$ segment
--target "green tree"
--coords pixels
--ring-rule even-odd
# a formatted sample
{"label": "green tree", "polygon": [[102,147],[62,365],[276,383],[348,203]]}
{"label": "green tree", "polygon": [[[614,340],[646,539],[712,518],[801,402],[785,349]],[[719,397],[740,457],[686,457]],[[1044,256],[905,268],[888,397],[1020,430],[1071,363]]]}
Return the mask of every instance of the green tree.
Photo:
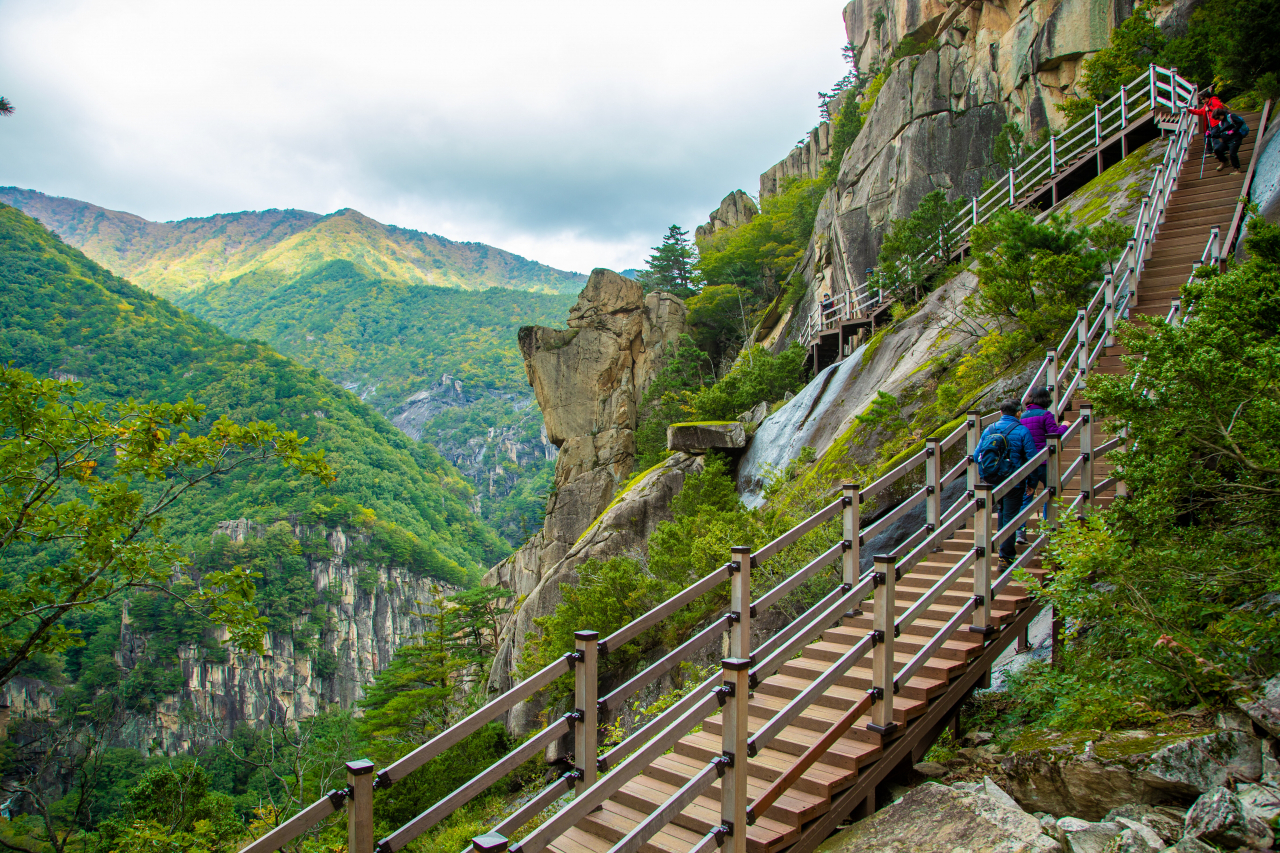
{"label": "green tree", "polygon": [[8,116],[13,114],[14,108],[9,100],[4,97],[0,97],[0,115]]}
{"label": "green tree", "polygon": [[255,591],[251,573],[241,568],[212,572],[199,579],[173,581],[174,566],[183,563],[181,550],[163,536],[165,513],[191,490],[234,469],[272,459],[326,481],[333,477],[320,452],[302,453],[305,439],[260,420],[241,425],[223,417],[206,426],[204,434],[191,434],[205,416],[205,407],[189,398],[178,404],[124,402],[109,408],[103,403],[78,403],[79,383],[45,379],[8,366],[0,367],[0,579],[0,686],[8,682],[31,656],[60,651],[80,642],[65,621],[72,612],[92,608],[128,589],[143,588],[165,593],[230,630],[233,641],[246,648],[258,647],[265,627],[252,602]]}
{"label": "green tree", "polygon": [[697,260],[696,249],[688,238],[688,232],[673,223],[663,238],[660,246],[654,247],[652,255],[648,258],[648,268],[640,273],[638,278],[646,292],[663,291],[683,298],[694,295],[701,288],[701,278],[695,265]]}
{"label": "green tree", "polygon": [[947,202],[945,190],[938,189],[925,195],[915,209],[906,219],[894,220],[884,237],[877,258],[876,283],[900,301],[911,304],[922,298],[928,290],[927,280],[931,272],[945,265],[949,260],[964,232],[959,230],[953,232],[948,227],[968,202],[962,198]]}
{"label": "green tree", "polygon": [[1167,40],[1149,15],[1147,6],[1141,4],[1134,13],[1111,31],[1108,45],[1085,61],[1081,87],[1089,94],[1087,98],[1070,99],[1057,105],[1057,109],[1065,115],[1069,122],[1075,122],[1091,113],[1096,105],[1105,101],[1117,92],[1122,85],[1129,83],[1148,70],[1150,64],[1159,62]]}
{"label": "green tree", "polygon": [[1007,122],[1001,128],[992,149],[992,159],[1003,170],[1008,170],[1016,166],[1022,158],[1023,153],[1024,133],[1020,125],[1016,122]]}
{"label": "green tree", "polygon": [[1025,211],[1004,210],[971,231],[972,244],[979,258],[977,291],[968,299],[966,311],[973,317],[995,323],[1003,334],[1023,349],[1049,343],[1067,327],[1089,295],[1091,283],[1101,278],[1105,252],[1090,247],[1088,228],[1072,228],[1067,218],[1055,214],[1040,224]]}

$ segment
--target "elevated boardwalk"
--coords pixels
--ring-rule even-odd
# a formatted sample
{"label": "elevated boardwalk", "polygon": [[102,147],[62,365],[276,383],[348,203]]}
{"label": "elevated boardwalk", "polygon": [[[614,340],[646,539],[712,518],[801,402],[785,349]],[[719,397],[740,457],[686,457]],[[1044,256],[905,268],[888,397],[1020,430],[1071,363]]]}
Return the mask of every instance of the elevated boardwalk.
{"label": "elevated boardwalk", "polygon": [[[1199,129],[1184,109],[1195,90],[1175,75],[1155,67],[1133,86],[1150,91],[1149,104],[1169,109],[1170,145],[1143,201],[1133,237],[1114,269],[1027,386],[1051,386],[1054,408],[1069,428],[999,487],[980,483],[972,458],[981,430],[1000,416],[970,411],[963,424],[946,436],[928,438],[920,450],[870,485],[846,484],[832,502],[770,544],[732,549],[730,561],[606,638],[586,630],[574,633],[575,649],[385,769],[366,761],[349,762],[348,788],[332,792],[244,848],[243,853],[271,853],[346,808],[350,853],[395,853],[555,741],[572,740],[573,766],[472,843],[477,853],[713,853],[810,853],[845,819],[874,812],[876,785],[921,759],[973,689],[986,683],[996,659],[1023,636],[1042,608],[1019,578],[1048,579],[1040,560],[1050,530],[1109,504],[1125,488],[1112,475],[1106,456],[1126,439],[1101,433],[1086,398],[1088,374],[1124,370],[1113,336],[1120,317],[1147,315],[1178,319],[1177,291],[1197,263],[1217,263],[1231,245],[1248,177],[1199,172]],[[387,788],[568,673],[575,677],[572,707],[473,779],[376,843],[371,809],[376,789]],[[728,588],[727,610],[624,683],[600,697],[599,660],[698,599]],[[729,652],[718,671],[607,752],[598,748],[599,728],[640,690],[711,645],[727,640]],[[753,572],[809,535],[823,531],[826,551],[764,593],[751,589]],[[751,622],[802,586],[825,580],[820,599],[762,644],[753,645]],[[1043,463],[1050,488],[1001,528],[994,513],[998,499]],[[889,553],[874,555],[870,572],[861,571],[864,544],[921,506],[927,523]],[[998,563],[998,548],[1025,521],[1032,538],[1011,566]],[[1079,150],[1069,164],[1095,157],[1100,169],[1112,137],[1103,133],[1101,110],[1092,129],[1095,145]],[[1010,173],[1007,203],[1029,203],[1056,185],[1022,183]],[[942,501],[947,485],[964,480],[965,488],[952,503]],[[1255,141],[1261,134],[1265,115],[1249,117]],[[1241,149],[1242,162],[1251,163],[1252,143]],[[1051,149],[1049,179],[1059,178]],[[885,496],[907,493],[895,504]]]}

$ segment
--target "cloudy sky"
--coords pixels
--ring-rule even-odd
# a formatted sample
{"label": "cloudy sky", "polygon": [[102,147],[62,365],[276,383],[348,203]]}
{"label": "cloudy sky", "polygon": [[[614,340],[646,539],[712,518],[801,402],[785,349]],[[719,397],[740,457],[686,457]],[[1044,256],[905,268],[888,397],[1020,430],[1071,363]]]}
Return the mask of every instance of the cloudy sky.
{"label": "cloudy sky", "polygon": [[298,208],[325,213],[351,206],[381,221],[464,240],[483,241],[568,270],[639,266],[671,222],[691,229],[735,187],[756,193],[759,173],[782,157],[818,120],[816,94],[842,76],[842,0],[643,0],[629,3],[573,0],[305,0],[0,0],[0,91],[17,109],[0,123],[0,182],[165,220],[249,209]]}

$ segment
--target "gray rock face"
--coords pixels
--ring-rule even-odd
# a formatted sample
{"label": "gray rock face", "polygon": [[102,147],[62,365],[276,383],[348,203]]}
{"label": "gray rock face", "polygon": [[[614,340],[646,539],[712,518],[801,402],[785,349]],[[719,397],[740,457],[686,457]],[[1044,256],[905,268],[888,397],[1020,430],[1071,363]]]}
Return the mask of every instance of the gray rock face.
{"label": "gray rock face", "polygon": [[918,851],[949,851],[962,849],[998,853],[1030,853],[1037,850],[1047,853],[1057,847],[1056,842],[1042,833],[1039,821],[1022,811],[1008,808],[984,795],[970,793],[930,782],[910,790],[898,801],[826,840],[818,849],[822,853],[914,853]]}
{"label": "gray rock face", "polygon": [[[662,363],[667,346],[687,330],[682,301],[662,292],[644,295],[638,283],[608,270],[596,269],[570,312],[567,329],[521,328],[518,340],[528,375],[544,417],[549,442],[558,447],[554,493],[549,500],[543,528],[520,549],[488,572],[485,582],[510,588],[522,603],[502,626],[490,687],[508,689],[533,619],[551,613],[560,600],[559,585],[576,581],[575,567],[589,558],[607,558],[642,546],[658,522],[670,518],[668,503],[682,485],[685,473],[702,464],[681,453],[650,473],[616,502],[618,490],[632,474],[635,454],[634,433],[639,402]],[[508,720],[517,731],[524,731],[530,709],[522,705]]]}
{"label": "gray rock face", "polygon": [[1280,787],[1258,784],[1246,784],[1237,786],[1236,794],[1248,816],[1254,817],[1269,825],[1280,819]]}
{"label": "gray rock face", "polygon": [[1159,849],[1178,841],[1183,836],[1182,811],[1165,808],[1158,808],[1142,804],[1126,804],[1113,809],[1105,816],[1104,820],[1116,822],[1129,826],[1133,823],[1138,823],[1154,832],[1162,843]]}
{"label": "gray rock face", "polygon": [[1274,737],[1280,737],[1280,674],[1263,683],[1255,695],[1247,699],[1238,700],[1237,705],[1252,721]]}
{"label": "gray rock face", "polygon": [[695,453],[704,453],[712,449],[738,450],[746,446],[747,440],[745,427],[740,420],[730,422],[716,422],[677,424],[669,426],[667,432],[667,450]]}
{"label": "gray rock face", "polygon": [[1107,822],[1091,822],[1072,817],[1065,817],[1057,820],[1058,836],[1068,853],[1105,853],[1113,840],[1119,836],[1125,827],[1117,823]]}
{"label": "gray rock face", "polygon": [[1270,829],[1261,820],[1247,816],[1243,804],[1235,794],[1222,786],[1210,790],[1198,799],[1186,816],[1185,825],[1186,834],[1212,844],[1233,849],[1246,846],[1270,847],[1272,839]]}
{"label": "gray rock face", "polygon": [[1235,780],[1258,780],[1261,775],[1261,742],[1249,732],[1223,731],[1200,737],[1187,739],[1170,745],[1156,752],[1143,770],[1172,789],[1185,794],[1200,794]]}
{"label": "gray rock face", "polygon": [[707,239],[722,229],[735,227],[750,222],[759,211],[755,202],[740,188],[731,193],[723,199],[718,208],[710,213],[708,223],[695,227],[695,240],[700,241]]}

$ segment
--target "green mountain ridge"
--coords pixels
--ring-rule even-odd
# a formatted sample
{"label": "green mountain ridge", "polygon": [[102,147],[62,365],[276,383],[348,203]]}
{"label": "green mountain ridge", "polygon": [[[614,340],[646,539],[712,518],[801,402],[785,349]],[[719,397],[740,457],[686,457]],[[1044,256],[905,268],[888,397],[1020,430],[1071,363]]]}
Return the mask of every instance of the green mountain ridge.
{"label": "green mountain ridge", "polygon": [[14,187],[0,187],[0,202],[17,207],[108,268],[145,289],[167,297],[193,292],[207,285],[252,273],[288,280],[326,260],[343,259],[358,263],[377,275],[410,283],[473,290],[501,287],[547,293],[576,294],[586,280],[586,275],[559,270],[482,243],[460,242],[406,228],[383,224],[347,207],[328,215],[296,210],[248,211],[157,223],[129,213],[109,210],[89,203]]}
{"label": "green mountain ridge", "polygon": [[474,490],[452,465],[428,444],[413,442],[354,395],[260,342],[241,340],[112,274],[19,210],[0,203],[0,359],[38,375],[72,376],[84,383],[82,397],[92,400],[152,399],[172,402],[190,395],[207,406],[209,421],[223,414],[238,420],[267,419],[310,438],[309,447],[323,448],[339,479],[329,489],[298,478],[281,467],[245,469],[197,490],[167,515],[171,535],[195,551],[205,546],[217,521],[242,517],[268,522],[289,515],[340,518],[360,504],[419,541],[420,567],[427,574],[459,583],[507,554],[509,546],[469,510]]}

